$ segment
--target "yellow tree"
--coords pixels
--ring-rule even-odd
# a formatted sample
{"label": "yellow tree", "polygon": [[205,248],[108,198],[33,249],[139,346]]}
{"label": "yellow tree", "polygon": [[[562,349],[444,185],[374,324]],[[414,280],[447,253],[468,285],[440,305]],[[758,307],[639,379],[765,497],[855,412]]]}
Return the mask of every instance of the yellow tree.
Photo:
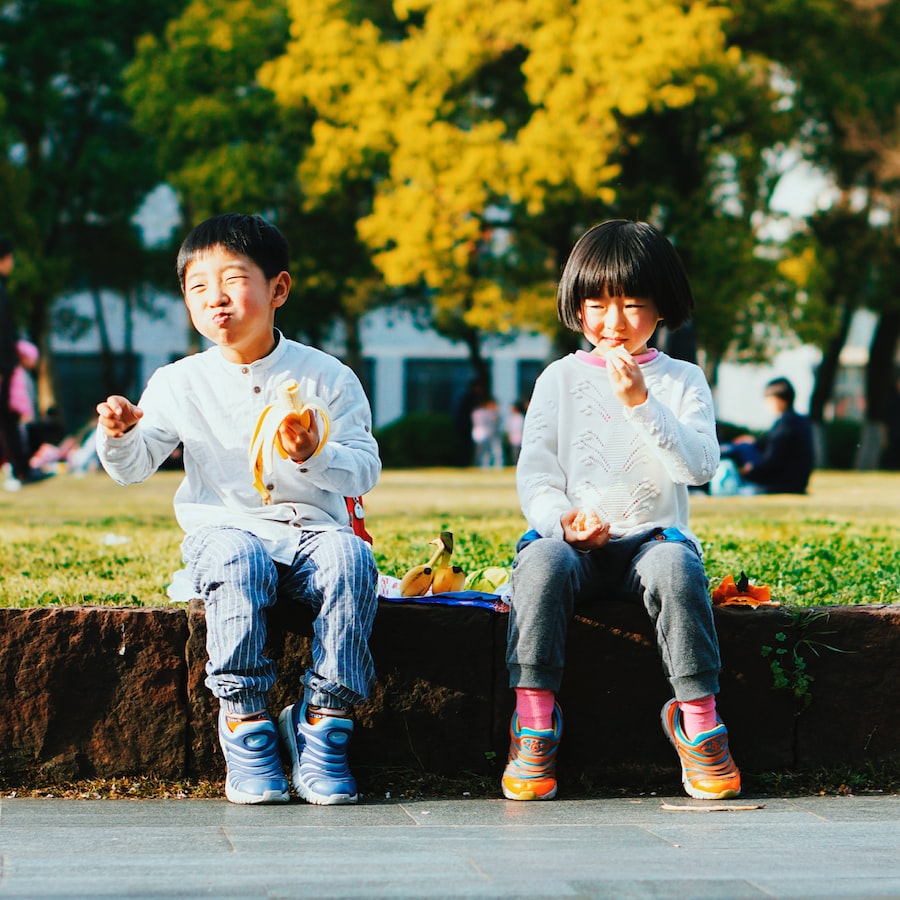
{"label": "yellow tree", "polygon": [[389,286],[423,290],[432,305],[435,325],[444,333],[469,342],[477,366],[479,329],[552,326],[557,269],[577,230],[590,221],[569,220],[562,233],[542,233],[535,225],[562,208],[591,218],[615,202],[621,157],[631,136],[622,121],[656,111],[683,108],[716,91],[714,72],[741,66],[740,52],[727,47],[722,26],[727,13],[719,3],[645,0],[395,0],[392,6],[372,0],[287,0],[293,28],[285,54],[265,66],[259,76],[284,106],[313,111],[312,141],[297,172],[308,207],[327,206],[352,185],[369,184],[369,206],[362,210],[357,228]]}

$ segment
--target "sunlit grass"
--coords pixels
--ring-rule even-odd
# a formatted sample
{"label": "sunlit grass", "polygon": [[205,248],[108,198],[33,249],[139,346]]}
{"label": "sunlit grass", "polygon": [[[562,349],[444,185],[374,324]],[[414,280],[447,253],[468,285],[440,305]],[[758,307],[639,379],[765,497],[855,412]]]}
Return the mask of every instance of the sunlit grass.
{"label": "sunlit grass", "polygon": [[[180,564],[181,533],[174,520],[171,502],[181,474],[162,471],[144,484],[122,488],[100,472],[81,479],[62,475],[12,494],[0,494],[0,606],[92,604],[155,605],[168,603],[165,587]],[[900,601],[900,568],[895,564],[900,537],[900,473],[819,472],[808,496],[721,498],[692,494],[692,527],[704,542],[708,572],[713,583],[744,570],[753,581],[770,585],[777,600],[798,605],[879,603]],[[442,530],[455,532],[455,561],[466,569],[512,563],[515,542],[526,526],[519,509],[512,470],[441,470],[388,470],[365,501],[368,527],[375,537],[375,553],[380,571],[396,576],[430,556],[428,542]]]}

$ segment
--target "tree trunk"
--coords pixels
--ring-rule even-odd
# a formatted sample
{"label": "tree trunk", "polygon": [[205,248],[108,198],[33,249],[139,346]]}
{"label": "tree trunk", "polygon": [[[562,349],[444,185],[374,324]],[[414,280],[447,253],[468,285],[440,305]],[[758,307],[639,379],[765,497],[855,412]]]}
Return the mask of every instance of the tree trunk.
{"label": "tree trunk", "polygon": [[866,371],[866,420],[854,467],[863,471],[880,468],[886,437],[890,399],[894,389],[894,363],[898,338],[900,334],[900,310],[888,310],[881,314],[872,339]]}
{"label": "tree trunk", "polygon": [[492,375],[489,364],[482,354],[481,341],[481,332],[476,329],[467,327],[463,330],[462,337],[463,342],[468,347],[470,359],[477,380],[484,388],[487,395],[492,395]]}
{"label": "tree trunk", "polygon": [[342,316],[345,333],[345,350],[343,362],[355,372],[368,396],[371,396],[370,390],[371,386],[367,382],[362,349],[362,342],[360,330],[360,317],[354,313],[344,312]]}
{"label": "tree trunk", "polygon": [[849,333],[854,311],[852,304],[845,300],[842,305],[840,323],[837,333],[825,349],[816,374],[814,386],[810,401],[809,416],[812,424],[814,439],[814,462],[816,468],[826,468],[829,464],[829,451],[824,420],[825,407],[832,396],[840,359],[840,354],[846,342]]}
{"label": "tree trunk", "polygon": [[104,382],[107,386],[106,393],[111,394],[121,393],[118,384],[117,374],[113,356],[112,348],[103,307],[101,292],[97,286],[92,285],[90,292],[93,303],[95,318],[100,346]]}
{"label": "tree trunk", "polygon": [[853,306],[847,301],[843,301],[839,329],[823,353],[822,360],[816,372],[815,382],[810,401],[809,416],[813,423],[822,424],[824,420],[824,410],[833,393],[834,384],[839,366],[840,354],[847,340],[854,311]]}

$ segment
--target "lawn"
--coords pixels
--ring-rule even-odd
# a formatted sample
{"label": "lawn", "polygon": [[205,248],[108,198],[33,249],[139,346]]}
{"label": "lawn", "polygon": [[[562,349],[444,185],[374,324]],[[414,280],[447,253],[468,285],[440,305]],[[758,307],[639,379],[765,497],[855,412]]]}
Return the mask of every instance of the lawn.
{"label": "lawn", "polygon": [[[713,583],[743,570],[754,581],[770,585],[775,599],[794,606],[900,602],[900,568],[897,564],[900,528],[900,473],[822,472],[815,473],[809,496],[717,498],[692,494],[692,526],[704,542],[708,572]],[[92,604],[149,605],[168,603],[164,588],[179,563],[180,532],[172,515],[172,497],[181,475],[162,471],[145,484],[121,488],[100,472],[80,478],[63,474],[13,494],[0,492],[0,606]],[[455,561],[466,569],[511,564],[515,540],[525,527],[516,498],[513,470],[388,470],[366,501],[367,525],[375,537],[375,552],[380,571],[397,576],[429,556],[428,541],[444,529],[455,532]]]}

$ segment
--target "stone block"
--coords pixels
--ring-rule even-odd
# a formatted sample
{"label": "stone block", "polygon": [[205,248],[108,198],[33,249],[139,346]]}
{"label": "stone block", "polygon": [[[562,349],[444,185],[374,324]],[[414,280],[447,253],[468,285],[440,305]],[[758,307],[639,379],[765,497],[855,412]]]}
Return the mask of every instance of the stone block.
{"label": "stone block", "polygon": [[[224,768],[216,736],[217,705],[205,686],[205,612],[201,601],[184,608],[119,609],[103,607],[0,609],[0,782],[141,776],[223,778]],[[900,716],[891,700],[900,672],[900,605],[823,608],[791,612],[778,608],[715,608],[723,661],[719,710],[728,727],[736,760],[746,774],[811,772],[828,767],[900,766]],[[509,719],[514,701],[505,666],[507,616],[486,609],[381,602],[371,642],[377,675],[371,698],[355,710],[357,729],[351,752],[355,769],[392,768],[447,775],[498,773],[507,753]],[[566,718],[559,773],[570,784],[602,784],[605,776],[663,769],[677,772],[677,762],[659,726],[659,710],[669,695],[648,616],[639,605],[611,602],[580,607],[570,628],[566,671],[560,696]],[[308,607],[278,607],[270,613],[267,650],[280,672],[270,699],[273,713],[297,699],[310,654],[312,615]]]}
{"label": "stone block", "polygon": [[166,778],[183,777],[186,762],[185,643],[187,632],[184,611],[164,608],[124,609],[101,607],[41,608],[0,610],[0,776],[9,783],[24,776],[52,781],[153,774]]}
{"label": "stone block", "polygon": [[[370,644],[376,668],[376,680],[369,700],[355,709],[356,729],[351,753],[354,766],[401,768],[443,775],[488,768],[494,743],[494,697],[499,671],[496,658],[494,613],[489,610],[381,602],[376,617]],[[224,771],[216,736],[217,707],[203,683],[206,659],[204,607],[197,599],[189,606],[188,671],[188,705],[190,712],[190,768],[194,773],[221,776]],[[266,655],[277,663],[278,677],[270,697],[270,707],[274,715],[301,695],[301,679],[310,659],[312,616],[307,607],[280,604],[269,612]]]}
{"label": "stone block", "polygon": [[794,648],[805,663],[810,682],[798,700],[803,710],[797,717],[796,766],[801,769],[845,765],[878,767],[891,761],[900,765],[900,710],[895,697],[900,678],[900,604],[851,607],[824,607],[800,614],[789,644],[792,656]]}

